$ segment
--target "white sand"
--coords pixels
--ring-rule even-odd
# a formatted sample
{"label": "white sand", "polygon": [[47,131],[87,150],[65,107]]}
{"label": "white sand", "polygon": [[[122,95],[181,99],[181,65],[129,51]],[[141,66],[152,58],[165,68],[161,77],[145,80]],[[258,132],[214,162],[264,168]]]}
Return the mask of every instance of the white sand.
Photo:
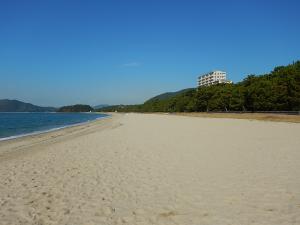
{"label": "white sand", "polygon": [[0,142],[0,225],[35,224],[83,225],[94,224],[163,224],[192,225],[209,224],[213,225],[276,224],[285,225],[300,224],[300,124],[227,119],[200,118],[164,115],[127,114],[129,115],[116,115],[111,118],[78,127],[70,128],[46,134],[9,141]]}

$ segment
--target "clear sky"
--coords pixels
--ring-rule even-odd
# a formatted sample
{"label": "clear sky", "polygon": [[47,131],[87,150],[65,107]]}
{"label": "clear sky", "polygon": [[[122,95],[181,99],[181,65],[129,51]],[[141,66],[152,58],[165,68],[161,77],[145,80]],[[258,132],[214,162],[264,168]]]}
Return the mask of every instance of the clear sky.
{"label": "clear sky", "polygon": [[228,78],[236,82],[241,80],[248,74],[261,74],[269,72],[274,66],[287,64],[300,59],[300,1],[296,0],[194,0],[100,0],[96,1],[30,0],[0,0],[0,98],[16,99],[44,106],[59,106],[68,104],[83,103],[94,105],[105,103],[112,104],[126,104],[141,103],[148,98],[161,93],[191,87],[196,87],[197,75],[213,70],[225,70],[228,74]]}

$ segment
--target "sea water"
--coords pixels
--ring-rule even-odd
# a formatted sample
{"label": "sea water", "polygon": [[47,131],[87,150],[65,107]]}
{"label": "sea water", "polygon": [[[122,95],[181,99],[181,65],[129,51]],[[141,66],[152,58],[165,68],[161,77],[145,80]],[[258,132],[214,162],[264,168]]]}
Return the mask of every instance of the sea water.
{"label": "sea water", "polygon": [[18,137],[32,134],[45,132],[79,124],[94,120],[105,117],[108,115],[96,113],[0,113],[0,141],[4,140]]}

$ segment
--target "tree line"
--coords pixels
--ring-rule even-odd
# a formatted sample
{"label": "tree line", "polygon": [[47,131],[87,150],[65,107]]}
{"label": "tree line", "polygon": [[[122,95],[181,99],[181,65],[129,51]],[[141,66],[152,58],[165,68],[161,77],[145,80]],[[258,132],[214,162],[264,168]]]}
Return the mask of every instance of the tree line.
{"label": "tree line", "polygon": [[165,99],[151,99],[140,105],[119,105],[102,108],[101,111],[109,112],[113,111],[126,112],[190,112],[223,111],[300,111],[300,61],[298,61],[286,66],[275,67],[273,71],[267,74],[261,75],[249,75],[242,81],[235,84],[220,84],[197,88],[188,90],[175,96]]}
{"label": "tree line", "polygon": [[76,104],[77,105],[64,106],[58,109],[57,112],[90,112],[94,110],[92,107],[88,105]]}

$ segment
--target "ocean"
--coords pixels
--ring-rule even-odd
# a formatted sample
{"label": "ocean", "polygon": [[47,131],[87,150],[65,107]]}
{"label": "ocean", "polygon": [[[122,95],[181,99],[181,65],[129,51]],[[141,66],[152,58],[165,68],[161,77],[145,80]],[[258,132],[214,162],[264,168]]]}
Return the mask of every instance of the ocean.
{"label": "ocean", "polygon": [[104,114],[92,113],[0,113],[0,141],[3,140],[24,136],[32,134],[45,132],[79,124],[98,119],[108,116]]}

